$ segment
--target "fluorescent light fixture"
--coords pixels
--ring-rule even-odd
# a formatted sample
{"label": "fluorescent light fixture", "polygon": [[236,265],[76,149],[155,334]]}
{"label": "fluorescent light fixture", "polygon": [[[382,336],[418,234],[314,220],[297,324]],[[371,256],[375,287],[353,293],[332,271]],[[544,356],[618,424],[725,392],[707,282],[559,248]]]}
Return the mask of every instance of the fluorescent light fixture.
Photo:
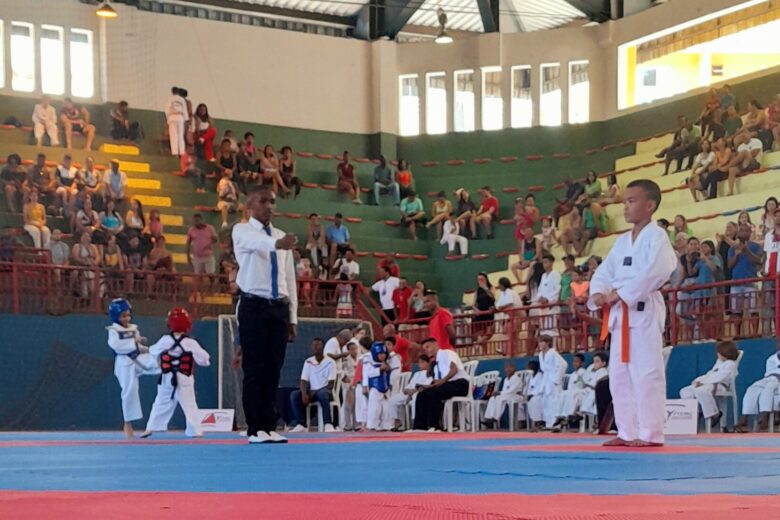
{"label": "fluorescent light fixture", "polygon": [[117,13],[110,5],[107,0],[100,5],[96,11],[96,16],[107,19],[113,19],[118,17]]}

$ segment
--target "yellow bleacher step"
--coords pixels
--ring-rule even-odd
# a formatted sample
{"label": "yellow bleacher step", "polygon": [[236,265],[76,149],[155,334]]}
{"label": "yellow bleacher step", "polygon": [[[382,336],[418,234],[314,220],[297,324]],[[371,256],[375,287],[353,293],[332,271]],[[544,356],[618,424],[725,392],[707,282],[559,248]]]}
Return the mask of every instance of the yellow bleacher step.
{"label": "yellow bleacher step", "polygon": [[121,171],[128,172],[148,173],[151,171],[149,163],[129,161],[123,161],[119,160]]}
{"label": "yellow bleacher step", "polygon": [[184,265],[188,264],[188,258],[186,254],[187,253],[177,253],[175,252],[171,254],[175,264]]}
{"label": "yellow bleacher step", "polygon": [[165,207],[172,207],[172,202],[170,197],[162,196],[156,196],[139,194],[135,194],[134,197],[141,202],[144,206]]}
{"label": "yellow bleacher step", "polygon": [[174,233],[165,233],[165,237],[167,245],[186,245],[187,235],[180,234]]}
{"label": "yellow bleacher step", "polygon": [[128,178],[128,187],[131,188],[141,189],[160,190],[161,188],[161,181],[154,179]]}
{"label": "yellow bleacher step", "polygon": [[183,226],[183,216],[179,215],[161,214],[161,221],[164,226]]}
{"label": "yellow bleacher step", "polygon": [[656,153],[665,147],[669,146],[671,144],[674,133],[670,133],[659,137],[653,138],[647,141],[636,143],[636,153],[639,154],[651,152]]}
{"label": "yellow bleacher step", "polygon": [[129,145],[121,145],[110,143],[105,143],[100,147],[100,151],[108,154],[127,155],[136,156],[140,155],[140,150],[137,146]]}

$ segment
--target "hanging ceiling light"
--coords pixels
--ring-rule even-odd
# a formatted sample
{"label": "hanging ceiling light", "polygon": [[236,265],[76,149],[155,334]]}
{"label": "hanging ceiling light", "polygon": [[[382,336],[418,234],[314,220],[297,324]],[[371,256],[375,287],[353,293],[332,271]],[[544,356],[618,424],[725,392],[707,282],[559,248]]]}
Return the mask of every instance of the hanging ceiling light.
{"label": "hanging ceiling light", "polygon": [[100,5],[96,11],[96,15],[101,18],[110,19],[117,18],[118,14],[110,5],[107,0]]}
{"label": "hanging ceiling light", "polygon": [[439,8],[438,11],[438,20],[440,24],[440,29],[438,34],[434,41],[438,44],[449,44],[453,42],[453,38],[448,34],[446,30],[447,16],[443,9]]}

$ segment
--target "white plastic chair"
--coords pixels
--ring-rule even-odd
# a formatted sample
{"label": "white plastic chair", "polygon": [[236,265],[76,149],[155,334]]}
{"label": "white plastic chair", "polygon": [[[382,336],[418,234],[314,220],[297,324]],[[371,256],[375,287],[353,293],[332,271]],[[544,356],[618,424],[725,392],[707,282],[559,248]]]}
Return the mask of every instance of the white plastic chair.
{"label": "white plastic chair", "polygon": [[[494,386],[493,395],[498,395],[501,376],[499,371],[489,371],[480,375],[481,379],[481,385],[475,385],[476,388],[489,385],[493,382]],[[481,423],[482,409],[487,407],[488,399],[481,399],[479,400],[474,400],[472,422],[472,431],[479,431]]]}
{"label": "white plastic chair", "polygon": [[401,372],[400,377],[396,380],[396,384],[392,389],[391,394],[396,394],[401,393],[405,389],[412,377],[412,373],[408,371],[406,372]]}
{"label": "white plastic chair", "polygon": [[[407,429],[411,428],[411,399],[410,401],[398,406],[399,412],[398,417],[402,424],[401,423],[402,428]],[[412,376],[412,372],[402,372],[397,381],[397,385],[392,390],[392,394],[397,394],[402,393],[410,381]]]}
{"label": "white plastic chair", "polygon": [[[522,387],[522,392],[508,398],[506,400],[508,407],[508,421],[509,431],[515,431],[515,427],[517,422],[516,418],[519,414],[520,407],[526,407],[527,399],[527,388],[533,376],[533,372],[530,370],[524,370],[520,373],[522,378],[521,389]],[[530,429],[530,420],[526,411],[526,416],[527,428]]]}
{"label": "white plastic chair", "polygon": [[477,368],[478,368],[479,362],[477,359],[472,361],[468,361],[463,364],[464,370],[467,374],[467,375],[473,379],[475,377]]}
{"label": "white plastic chair", "polygon": [[770,412],[769,416],[768,433],[774,433],[774,429],[775,413],[776,411],[780,411],[780,389],[777,390],[774,398],[772,411]]}
{"label": "white plastic chair", "polygon": [[[340,378],[337,378],[332,393],[332,398],[329,405],[331,416],[331,421],[337,416],[341,408],[341,382]],[[306,409],[306,427],[309,431],[310,425],[311,413],[312,409],[316,409],[318,422],[318,432],[324,432],[324,421],[322,408],[318,402],[314,402],[309,404]]]}
{"label": "white plastic chair", "polygon": [[444,404],[443,421],[448,432],[453,432],[453,414],[456,409],[459,414],[459,427],[461,432],[464,432],[466,427],[466,418],[472,416],[474,404],[473,393],[475,386],[480,385],[482,380],[481,375],[476,378],[472,377],[468,378],[469,384],[466,396],[458,396],[448,399]]}
{"label": "white plastic chair", "polygon": [[[717,385],[714,396],[719,410],[724,410],[727,412],[728,401],[731,399],[733,418],[734,425],[738,422],[737,407],[738,403],[736,385],[736,379],[739,373],[739,368],[744,352],[740,350],[735,364],[736,366],[734,376],[727,386],[721,385]],[[711,421],[705,419],[705,433],[711,433]],[[721,417],[718,427],[720,432],[723,429],[726,412]],[[720,404],[723,400],[723,405]]]}

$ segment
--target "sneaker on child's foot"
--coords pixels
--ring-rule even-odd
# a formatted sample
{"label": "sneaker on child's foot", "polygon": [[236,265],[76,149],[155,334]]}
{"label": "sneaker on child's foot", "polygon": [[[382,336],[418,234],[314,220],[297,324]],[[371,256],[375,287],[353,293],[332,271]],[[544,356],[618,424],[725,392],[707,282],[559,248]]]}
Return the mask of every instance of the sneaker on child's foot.
{"label": "sneaker on child's foot", "polygon": [[326,424],[324,427],[324,432],[327,433],[333,433],[336,431],[332,424]]}
{"label": "sneaker on child's foot", "polygon": [[291,433],[300,433],[307,432],[308,430],[305,425],[299,424],[293,428],[290,432]]}

